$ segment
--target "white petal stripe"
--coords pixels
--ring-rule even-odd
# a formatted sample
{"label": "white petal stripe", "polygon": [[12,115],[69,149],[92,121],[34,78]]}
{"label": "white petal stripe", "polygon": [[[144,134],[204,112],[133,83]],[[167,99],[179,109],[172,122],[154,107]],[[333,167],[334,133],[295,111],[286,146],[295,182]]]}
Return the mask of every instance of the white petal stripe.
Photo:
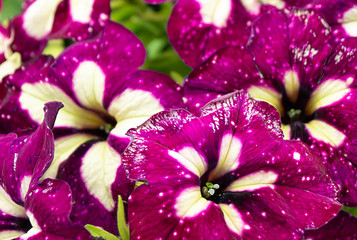
{"label": "white petal stripe", "polygon": [[95,62],[91,61],[84,61],[79,64],[73,75],[73,88],[79,102],[84,106],[90,109],[94,109],[103,112],[105,112],[102,101],[104,93],[105,87],[105,75],[100,67]]}
{"label": "white petal stripe", "polygon": [[204,157],[200,154],[193,148],[189,147],[184,147],[184,148],[178,151],[178,152],[170,150],[168,150],[168,154],[175,159],[186,168],[193,173],[200,177],[207,171],[207,164]]}
{"label": "white petal stripe", "polygon": [[223,136],[221,143],[218,162],[215,168],[210,172],[209,177],[209,181],[212,181],[224,175],[229,172],[234,170],[238,167],[239,163],[239,156],[241,152],[242,146],[241,140],[234,136],[230,133]]}
{"label": "white petal stripe", "polygon": [[115,205],[113,197],[111,193],[111,186],[115,180],[117,170],[121,164],[121,158],[119,154],[111,147],[107,143],[103,141],[95,144],[90,148],[82,159],[82,163],[80,171],[86,186],[91,195],[95,196],[103,205],[108,211],[112,211]]}
{"label": "white petal stripe", "polygon": [[339,101],[340,100],[350,93],[351,90],[349,89],[348,84],[347,82],[339,80],[327,80],[318,87],[312,94],[308,102],[305,110],[307,114],[311,114],[315,111],[320,108],[325,107]]}
{"label": "white petal stripe", "polygon": [[198,215],[207,209],[211,202],[202,197],[199,185],[194,187],[188,188],[181,192],[179,196],[176,199],[176,205],[175,203],[174,207],[176,210],[176,215],[181,218],[186,217],[194,217]]}
{"label": "white petal stripe", "polygon": [[23,29],[32,37],[36,39],[41,40],[48,34],[51,32],[53,24],[55,14],[58,4],[63,0],[38,0],[33,2],[25,12],[24,17]]}
{"label": "white petal stripe", "polygon": [[260,171],[254,172],[250,174],[240,178],[237,180],[231,183],[225,190],[226,191],[238,192],[239,191],[252,191],[265,187],[269,187],[274,188],[274,184],[278,178],[277,174],[271,171],[266,171],[262,170]]}
{"label": "white petal stripe", "polygon": [[320,120],[313,120],[308,123],[305,124],[305,126],[310,135],[314,138],[328,144],[333,146],[336,147],[340,146],[344,141],[346,137],[344,134],[332,126],[327,123]]}
{"label": "white petal stripe", "polygon": [[43,82],[32,83],[34,84],[26,83],[22,86],[22,92],[19,100],[22,108],[28,111],[29,114],[33,120],[40,124],[43,119],[43,112],[42,108],[46,102],[55,101],[59,101],[64,104],[64,108],[60,110],[60,111],[56,119],[55,127],[71,127],[79,129],[88,128],[98,128],[105,125],[105,121],[100,118],[96,113],[86,110],[77,105],[69,96],[58,87],[52,84]]}

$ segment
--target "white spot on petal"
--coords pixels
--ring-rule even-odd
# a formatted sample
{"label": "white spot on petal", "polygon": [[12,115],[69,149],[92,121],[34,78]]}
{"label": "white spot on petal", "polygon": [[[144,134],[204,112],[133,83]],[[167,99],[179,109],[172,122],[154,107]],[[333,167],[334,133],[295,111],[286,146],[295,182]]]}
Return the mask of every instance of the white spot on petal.
{"label": "white spot on petal", "polygon": [[24,233],[24,232],[12,230],[4,230],[6,231],[1,231],[0,234],[0,239],[5,240],[7,240],[16,239],[26,233]]}
{"label": "white spot on petal", "polygon": [[86,142],[96,137],[88,134],[84,134],[78,133],[79,134],[75,134],[58,138],[56,138],[55,143],[55,147],[54,158],[50,166],[42,177],[41,179],[50,178],[54,179],[55,177],[56,179],[58,169],[61,164],[62,163],[81,145]]}
{"label": "white spot on petal", "polygon": [[137,127],[145,121],[154,114],[164,110],[164,107],[161,105],[159,100],[153,96],[150,92],[139,90],[126,89],[125,91],[113,99],[108,109],[109,114],[115,118],[117,122],[116,126],[110,133],[120,137],[126,137],[125,134],[130,128]]}
{"label": "white spot on petal", "polygon": [[226,26],[231,10],[231,4],[232,6],[231,0],[197,0],[200,4],[201,7],[200,12],[203,22],[207,24],[212,24],[219,28],[222,28]]}
{"label": "white spot on petal", "polygon": [[73,20],[82,23],[89,23],[91,19],[91,15],[93,10],[94,0],[70,0],[70,13]]}
{"label": "white spot on petal", "polygon": [[344,13],[343,17],[344,18],[338,21],[341,22],[343,27],[348,34],[353,37],[356,37],[357,35],[357,7],[353,7]]}
{"label": "white spot on petal", "polygon": [[25,198],[27,194],[31,180],[32,180],[32,176],[24,176],[22,180],[21,181],[21,187],[20,191],[21,195],[21,199],[25,202]]}

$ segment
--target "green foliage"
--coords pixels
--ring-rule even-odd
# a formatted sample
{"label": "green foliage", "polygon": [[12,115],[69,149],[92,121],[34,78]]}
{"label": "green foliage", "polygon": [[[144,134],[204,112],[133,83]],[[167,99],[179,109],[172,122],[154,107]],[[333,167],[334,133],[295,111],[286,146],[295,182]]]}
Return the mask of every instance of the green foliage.
{"label": "green foliage", "polygon": [[167,21],[172,10],[174,3],[168,2],[158,5],[150,5],[141,0],[112,0],[111,4],[112,10],[111,18],[112,20],[122,24],[136,34],[136,35],[145,45],[147,52],[147,59],[141,69],[149,69],[170,75],[173,79],[179,83],[182,83],[183,77],[187,76],[191,70],[187,65],[185,65],[170,44],[168,39],[166,29]]}
{"label": "green foliage", "polygon": [[22,9],[21,7],[22,1],[23,0],[2,0],[2,10],[0,14],[0,21],[3,22],[8,19],[13,17],[21,13]]}
{"label": "green foliage", "polygon": [[353,208],[348,207],[344,206],[343,206],[342,210],[343,210],[350,213],[351,214],[357,217],[357,207]]}
{"label": "green foliage", "polygon": [[93,237],[98,237],[102,238],[106,240],[119,240],[119,238],[108,232],[102,229],[92,225],[88,224],[84,226],[85,227]]}
{"label": "green foliage", "polygon": [[128,240],[130,239],[129,232],[128,228],[126,224],[124,207],[122,199],[120,195],[118,197],[118,201],[117,218],[117,224],[119,233],[122,240]]}

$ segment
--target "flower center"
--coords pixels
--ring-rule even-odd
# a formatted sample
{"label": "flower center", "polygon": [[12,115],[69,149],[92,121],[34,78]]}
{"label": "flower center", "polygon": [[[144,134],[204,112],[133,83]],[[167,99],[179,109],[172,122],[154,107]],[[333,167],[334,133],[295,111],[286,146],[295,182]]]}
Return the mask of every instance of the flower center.
{"label": "flower center", "polygon": [[284,111],[281,117],[282,123],[288,125],[296,123],[296,122],[307,123],[314,119],[314,115],[307,114],[305,110],[307,101],[306,99],[309,99],[309,94],[306,94],[300,93],[295,103],[294,103],[286,96],[284,96],[282,102],[283,100]]}
{"label": "flower center", "polygon": [[206,185],[202,187],[202,196],[205,198],[209,200],[211,198],[215,195],[216,191],[217,190],[218,190],[220,186],[218,184],[214,184],[210,182],[206,182]]}

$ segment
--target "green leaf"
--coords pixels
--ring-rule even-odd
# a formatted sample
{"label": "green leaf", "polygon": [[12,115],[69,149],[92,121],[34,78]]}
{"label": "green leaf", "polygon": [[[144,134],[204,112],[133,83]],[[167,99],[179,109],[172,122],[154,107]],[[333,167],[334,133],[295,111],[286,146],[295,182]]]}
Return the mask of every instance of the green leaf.
{"label": "green leaf", "polygon": [[124,207],[123,202],[121,197],[119,194],[118,198],[118,202],[117,219],[117,224],[119,233],[122,240],[128,240],[130,239],[129,235],[129,231],[127,226],[126,225]]}
{"label": "green leaf", "polygon": [[346,211],[347,212],[348,212],[356,217],[357,217],[357,207],[352,208],[350,207],[343,206],[342,210]]}
{"label": "green leaf", "polygon": [[102,229],[92,225],[88,224],[84,226],[85,227],[93,237],[99,237],[103,238],[107,240],[119,240],[119,238],[108,232]]}

